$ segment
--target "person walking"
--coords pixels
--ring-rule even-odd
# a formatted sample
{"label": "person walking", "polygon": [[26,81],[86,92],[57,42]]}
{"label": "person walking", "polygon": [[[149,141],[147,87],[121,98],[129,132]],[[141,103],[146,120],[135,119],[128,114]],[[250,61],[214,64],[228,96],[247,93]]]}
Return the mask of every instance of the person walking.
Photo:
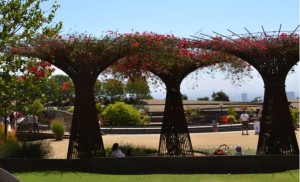
{"label": "person walking", "polygon": [[248,121],[249,123],[248,119],[249,121],[249,116],[246,112],[245,110],[242,115],[241,114],[240,118],[242,121],[242,135],[244,135],[244,130],[246,133],[247,136],[248,134]]}
{"label": "person walking", "polygon": [[35,114],[33,117],[33,132],[36,133],[36,132],[39,133],[39,127],[38,122],[38,118]]}

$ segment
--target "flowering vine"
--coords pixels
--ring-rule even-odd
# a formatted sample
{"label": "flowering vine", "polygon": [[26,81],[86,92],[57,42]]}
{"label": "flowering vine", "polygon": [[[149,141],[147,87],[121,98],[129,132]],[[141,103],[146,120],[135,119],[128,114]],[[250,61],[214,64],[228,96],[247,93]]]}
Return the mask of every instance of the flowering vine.
{"label": "flowering vine", "polygon": [[[148,72],[162,73],[171,75],[175,73],[175,74],[183,76],[193,71],[197,70],[197,68],[201,68],[209,66],[213,67],[212,70],[217,68],[222,71],[235,71],[235,73],[242,73],[242,76],[238,74],[233,74],[236,76],[240,76],[232,79],[239,80],[247,74],[249,76],[252,68],[246,63],[238,58],[217,51],[213,51],[196,47],[198,43],[193,40],[184,38],[179,38],[171,34],[164,35],[151,32],[150,33],[146,32],[141,33],[137,32],[133,32],[135,33],[121,34],[117,36],[120,39],[126,39],[131,42],[132,48],[135,53],[133,56],[128,56],[119,60],[107,73],[122,73],[127,77],[152,77],[154,76]],[[230,63],[230,67],[225,63]]]}
{"label": "flowering vine", "polygon": [[[224,36],[220,34],[214,37],[209,36],[205,35],[205,33],[203,37],[196,37],[197,39],[195,44],[197,48],[198,47],[221,51],[235,55],[249,62],[249,63],[260,71],[259,67],[262,68],[262,62],[266,62],[270,63],[275,61],[279,62],[275,65],[279,65],[281,61],[290,60],[296,60],[299,50],[299,35],[295,31],[291,32],[279,32],[281,31],[265,32],[266,31],[258,33],[252,33],[240,35],[233,33],[232,36]],[[273,63],[268,66],[274,65]],[[298,60],[295,61],[298,62]]]}

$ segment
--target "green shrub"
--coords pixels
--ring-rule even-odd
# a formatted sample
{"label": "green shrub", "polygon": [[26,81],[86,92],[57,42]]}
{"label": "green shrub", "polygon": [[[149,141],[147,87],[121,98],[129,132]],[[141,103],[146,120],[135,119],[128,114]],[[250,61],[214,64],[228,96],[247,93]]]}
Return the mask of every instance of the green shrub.
{"label": "green shrub", "polygon": [[45,158],[49,158],[53,155],[53,151],[51,146],[49,142],[45,141],[25,142],[26,141],[21,142],[17,140],[8,140],[2,144],[0,150],[0,157],[3,158],[35,158],[40,159]]}
{"label": "green shrub", "polygon": [[233,115],[228,115],[228,123],[232,124],[233,123],[237,122],[236,117]]}
{"label": "green shrub", "polygon": [[197,110],[195,109],[190,109],[186,110],[186,116],[188,121],[191,122],[192,122],[193,118],[199,114]]}
{"label": "green shrub", "polygon": [[117,102],[114,104],[109,104],[106,108],[102,113],[101,115],[107,120],[108,120],[111,125],[134,125],[141,124],[141,119],[140,121],[141,116],[138,110],[132,106],[130,105],[128,105],[122,102]]}
{"label": "green shrub", "polygon": [[296,108],[294,108],[290,106],[290,112],[293,124],[294,123],[298,123],[299,121],[299,110]]}
{"label": "green shrub", "polygon": [[97,115],[98,115],[104,110],[105,106],[106,105],[103,105],[99,102],[96,103],[96,107]]}
{"label": "green shrub", "polygon": [[236,112],[234,107],[231,103],[228,107],[228,115],[232,115],[235,116],[236,114]]}
{"label": "green shrub", "polygon": [[5,127],[3,122],[0,122],[0,144],[4,141],[5,133],[4,134]]}
{"label": "green shrub", "polygon": [[151,118],[144,109],[138,109],[139,113],[140,113],[141,117],[140,119],[142,124],[145,125],[150,125],[151,121]]}
{"label": "green shrub", "polygon": [[31,114],[35,115],[39,115],[44,109],[44,105],[43,105],[41,100],[37,99],[35,100],[30,104],[28,104],[25,108],[26,111]]}
{"label": "green shrub", "polygon": [[56,140],[62,140],[63,138],[63,137],[65,130],[64,125],[62,123],[55,121],[53,123],[52,121],[51,128],[51,129],[54,134]]}
{"label": "green shrub", "polygon": [[299,115],[299,110],[298,109],[291,106],[290,107],[290,113],[293,125],[296,131],[297,130],[298,130]]}
{"label": "green shrub", "polygon": [[148,115],[143,115],[141,118],[141,123],[142,121],[143,125],[150,125],[151,123],[151,117]]}
{"label": "green shrub", "polygon": [[72,113],[74,112],[74,106],[72,106],[70,107],[65,111]]}
{"label": "green shrub", "polygon": [[[158,151],[159,150],[155,149],[143,146],[135,146],[130,144],[126,144],[122,145],[119,144],[119,147],[126,156],[144,156],[157,155]],[[110,157],[111,151],[112,153],[111,148],[106,148],[105,151],[108,155],[109,153],[108,157],[109,155]]]}

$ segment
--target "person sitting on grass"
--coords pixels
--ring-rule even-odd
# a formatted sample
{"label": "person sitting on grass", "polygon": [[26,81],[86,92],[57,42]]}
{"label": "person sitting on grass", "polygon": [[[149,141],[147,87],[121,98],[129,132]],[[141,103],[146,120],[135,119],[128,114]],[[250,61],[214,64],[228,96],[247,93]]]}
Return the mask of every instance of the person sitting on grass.
{"label": "person sitting on grass", "polygon": [[242,151],[242,149],[240,145],[238,145],[235,147],[236,153],[233,155],[238,156],[243,156],[244,155]]}
{"label": "person sitting on grass", "polygon": [[118,143],[114,143],[112,147],[112,152],[111,156],[114,157],[125,157],[125,155],[122,151],[122,150],[119,149],[119,147]]}

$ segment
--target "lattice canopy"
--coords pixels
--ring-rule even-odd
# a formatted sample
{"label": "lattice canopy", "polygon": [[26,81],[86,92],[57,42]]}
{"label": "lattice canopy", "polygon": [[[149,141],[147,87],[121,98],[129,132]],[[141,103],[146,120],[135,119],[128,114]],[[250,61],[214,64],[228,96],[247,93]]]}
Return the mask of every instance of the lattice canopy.
{"label": "lattice canopy", "polygon": [[288,73],[299,61],[299,36],[296,32],[299,26],[293,32],[281,32],[281,25],[279,31],[268,32],[264,31],[259,33],[251,33],[247,30],[249,34],[239,35],[229,30],[232,34],[232,36],[224,36],[217,33],[216,38],[202,34],[206,37],[198,37],[198,47],[204,48],[208,48],[213,50],[217,50],[237,56],[246,61],[255,68],[256,68],[262,77],[265,85],[265,91],[260,134],[258,144],[257,153],[262,154],[299,155],[299,149],[291,119],[288,102],[285,89],[285,81]]}
{"label": "lattice canopy", "polygon": [[63,37],[61,36],[51,37],[47,37],[40,35],[30,41],[12,49],[11,53],[29,57],[35,57],[51,63],[65,72],[73,80],[75,87],[75,97],[74,112],[72,122],[68,152],[68,158],[88,158],[105,156],[105,153],[96,110],[94,96],[94,87],[96,80],[100,73],[110,65],[119,59],[131,53],[132,49],[130,41],[111,36],[105,36],[99,39],[84,35]]}

